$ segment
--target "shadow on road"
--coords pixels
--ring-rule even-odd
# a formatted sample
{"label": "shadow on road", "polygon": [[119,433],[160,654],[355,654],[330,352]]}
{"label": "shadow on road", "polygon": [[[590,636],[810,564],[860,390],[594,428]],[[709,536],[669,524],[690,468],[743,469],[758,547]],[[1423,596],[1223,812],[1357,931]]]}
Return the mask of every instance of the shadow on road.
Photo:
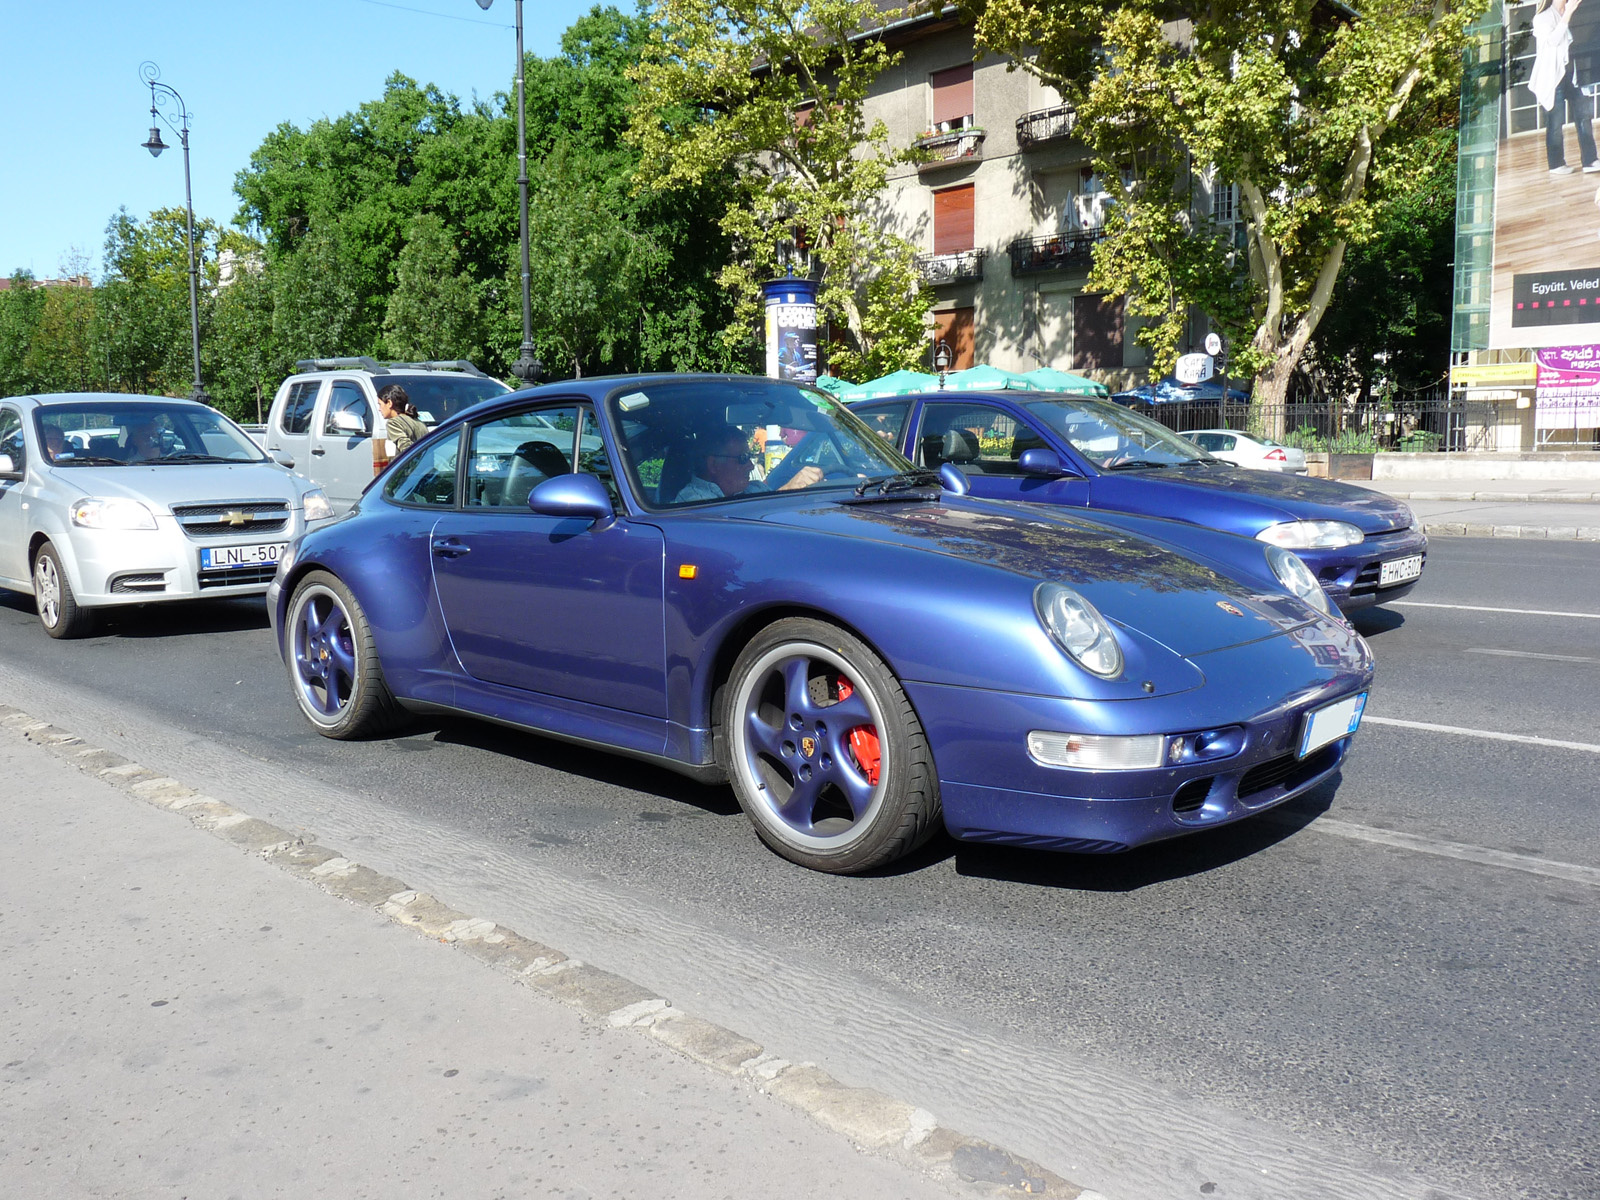
{"label": "shadow on road", "polygon": [[1405,624],[1404,614],[1380,607],[1372,607],[1357,611],[1350,619],[1353,626],[1362,636],[1370,638],[1399,628]]}
{"label": "shadow on road", "polygon": [[1329,810],[1342,777],[1338,775],[1288,804],[1228,826],[1178,838],[1115,855],[1077,855],[955,842],[955,863],[958,874],[1002,881],[1084,891],[1125,892],[1222,868],[1286,840]]}

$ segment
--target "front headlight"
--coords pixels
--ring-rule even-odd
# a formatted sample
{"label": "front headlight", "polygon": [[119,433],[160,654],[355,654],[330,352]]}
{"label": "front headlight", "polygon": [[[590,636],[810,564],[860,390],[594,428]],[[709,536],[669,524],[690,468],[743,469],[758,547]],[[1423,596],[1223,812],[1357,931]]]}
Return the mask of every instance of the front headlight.
{"label": "front headlight", "polygon": [[330,503],[324,491],[320,488],[306,492],[302,498],[305,519],[308,523],[314,521],[331,518],[334,514]]}
{"label": "front headlight", "polygon": [[1331,605],[1326,593],[1312,572],[1300,558],[1292,552],[1270,544],[1266,549],[1269,564],[1275,576],[1291,592],[1321,612],[1331,615]]}
{"label": "front headlight", "polygon": [[106,499],[88,498],[81,499],[72,506],[71,517],[73,524],[85,528],[122,531],[133,530],[155,530],[158,526],[154,516],[148,507],[132,499],[115,497]]}
{"label": "front headlight", "polygon": [[1269,526],[1256,535],[1257,540],[1288,549],[1336,548],[1360,543],[1365,536],[1359,528],[1347,522],[1330,520],[1288,521]]}
{"label": "front headlight", "polygon": [[1110,626],[1089,601],[1071,588],[1052,582],[1040,583],[1034,594],[1035,607],[1039,619],[1054,641],[1080,665],[1093,674],[1108,679],[1120,676],[1124,663],[1123,654]]}

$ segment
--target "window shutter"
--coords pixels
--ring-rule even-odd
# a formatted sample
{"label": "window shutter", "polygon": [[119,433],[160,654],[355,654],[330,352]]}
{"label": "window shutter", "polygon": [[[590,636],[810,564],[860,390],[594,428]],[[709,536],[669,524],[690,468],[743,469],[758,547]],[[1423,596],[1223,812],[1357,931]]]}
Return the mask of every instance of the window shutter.
{"label": "window shutter", "polygon": [[1073,369],[1078,370],[1092,369],[1107,370],[1120,369],[1123,365],[1124,319],[1122,298],[1079,294],[1074,297],[1073,330]]}
{"label": "window shutter", "polygon": [[974,186],[970,184],[934,192],[934,253],[939,255],[974,249]]}
{"label": "window shutter", "polygon": [[963,370],[975,365],[975,329],[974,308],[970,306],[934,313],[935,339],[945,341],[950,347],[953,358],[950,370]]}
{"label": "window shutter", "polygon": [[974,115],[973,88],[973,65],[968,63],[961,66],[932,73],[931,79],[933,96],[933,122],[936,130],[942,122],[950,122],[957,127],[965,124],[965,118]]}

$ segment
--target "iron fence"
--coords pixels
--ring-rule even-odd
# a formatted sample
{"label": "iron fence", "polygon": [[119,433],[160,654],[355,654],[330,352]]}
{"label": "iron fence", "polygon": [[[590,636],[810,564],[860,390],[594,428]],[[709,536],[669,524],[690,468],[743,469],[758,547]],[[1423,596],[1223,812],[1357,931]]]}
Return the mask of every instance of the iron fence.
{"label": "iron fence", "polygon": [[1016,120],[1017,139],[1020,149],[1027,151],[1038,145],[1070,136],[1076,126],[1076,111],[1071,105],[1062,105],[1027,113]]}
{"label": "iron fence", "polygon": [[1092,264],[1093,245],[1104,236],[1103,231],[1094,230],[1016,239],[1008,246],[1013,276],[1039,272],[1068,269],[1087,270]]}
{"label": "iron fence", "polygon": [[1449,453],[1521,448],[1522,415],[1513,402],[1448,399],[1351,406],[1316,401],[1269,406],[1219,399],[1163,403],[1124,396],[1120,402],[1178,432],[1208,429],[1227,429],[1258,435],[1314,452],[1369,453],[1384,451]]}
{"label": "iron fence", "polygon": [[924,282],[930,285],[936,285],[981,279],[983,275],[984,250],[966,250],[940,254],[920,254],[915,257],[915,266]]}

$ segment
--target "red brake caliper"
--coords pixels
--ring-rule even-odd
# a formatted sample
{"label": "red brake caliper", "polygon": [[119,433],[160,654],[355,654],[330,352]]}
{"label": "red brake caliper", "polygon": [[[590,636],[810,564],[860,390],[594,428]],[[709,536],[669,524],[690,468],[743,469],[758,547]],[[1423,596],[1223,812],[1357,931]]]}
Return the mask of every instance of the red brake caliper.
{"label": "red brake caliper", "polygon": [[[862,725],[851,730],[848,737],[848,744],[859,766],[870,784],[875,787],[879,781],[881,761],[880,742],[874,725]],[[841,703],[850,698],[854,691],[852,683],[842,675],[838,679],[838,698]]]}

